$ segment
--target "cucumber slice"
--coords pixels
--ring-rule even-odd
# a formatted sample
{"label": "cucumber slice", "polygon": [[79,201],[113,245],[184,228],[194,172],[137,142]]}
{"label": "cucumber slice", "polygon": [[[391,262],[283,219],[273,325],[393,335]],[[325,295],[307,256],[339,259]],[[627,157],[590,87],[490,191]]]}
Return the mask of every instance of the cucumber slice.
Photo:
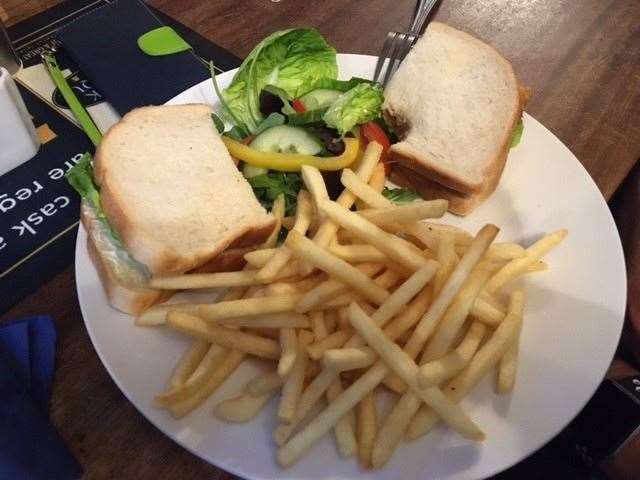
{"label": "cucumber slice", "polygon": [[319,109],[330,105],[343,93],[338,90],[328,89],[321,89],[323,88],[311,91],[298,99],[300,100],[307,110]]}
{"label": "cucumber slice", "polygon": [[243,165],[242,172],[244,177],[248,179],[251,178],[264,174],[265,174],[269,171],[268,170],[264,168],[252,166],[252,165],[246,163]]}
{"label": "cucumber slice", "polygon": [[297,153],[310,155],[314,155],[322,151],[323,146],[319,140],[307,131],[301,128],[284,125],[280,125],[267,129],[255,137],[255,139],[251,142],[250,147],[263,152],[282,153]]}

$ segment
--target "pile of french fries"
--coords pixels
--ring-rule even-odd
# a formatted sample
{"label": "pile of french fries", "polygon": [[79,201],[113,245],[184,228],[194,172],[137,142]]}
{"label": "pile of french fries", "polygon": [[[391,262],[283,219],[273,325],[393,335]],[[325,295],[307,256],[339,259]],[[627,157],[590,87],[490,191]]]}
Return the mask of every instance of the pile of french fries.
{"label": "pile of french fries", "polygon": [[[237,396],[218,402],[212,414],[228,422],[249,422],[278,393],[277,422],[273,435],[279,464],[286,468],[301,458],[321,437],[333,430],[337,449],[343,457],[356,456],[365,468],[379,468],[386,464],[401,441],[422,437],[441,420],[467,439],[482,440],[485,435],[458,403],[490,372],[496,372],[497,393],[507,393],[514,388],[525,297],[521,288],[504,294],[503,287],[522,275],[547,269],[541,258],[567,235],[564,229],[542,237],[527,249],[512,243],[493,243],[500,229],[487,224],[474,236],[464,230],[432,221],[445,215],[447,201],[417,201],[397,207],[381,194],[386,179],[379,145],[371,142],[354,170],[344,169],[341,179],[345,189],[335,201],[331,201],[319,170],[304,166],[302,174],[306,189],[299,193],[295,218],[284,217],[284,200],[281,196],[272,207],[278,226],[263,247],[245,255],[247,264],[243,271],[154,278],[150,286],[157,289],[186,290],[225,286],[227,292],[214,303],[156,305],[137,318],[137,325],[165,325],[194,338],[156,402],[177,417],[184,416],[210,397],[247,357],[256,357],[273,361],[273,371],[250,380]],[[384,419],[378,414],[376,396],[384,389],[394,393],[396,402]],[[282,225],[289,231],[283,245],[277,246],[277,236]]]}

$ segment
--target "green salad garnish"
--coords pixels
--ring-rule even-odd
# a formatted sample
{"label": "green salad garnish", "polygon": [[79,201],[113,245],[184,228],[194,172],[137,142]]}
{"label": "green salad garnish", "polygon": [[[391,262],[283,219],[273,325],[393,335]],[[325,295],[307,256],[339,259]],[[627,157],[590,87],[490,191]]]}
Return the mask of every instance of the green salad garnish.
{"label": "green salad garnish", "polygon": [[419,194],[411,190],[404,188],[392,188],[384,187],[382,194],[385,197],[389,200],[397,204],[404,204],[409,203],[420,198]]}
{"label": "green salad garnish", "polygon": [[295,214],[297,202],[297,197],[298,193],[302,187],[302,181],[301,176],[297,173],[288,173],[284,172],[270,171],[270,172],[252,177],[247,179],[253,189],[256,196],[265,209],[270,211],[275,200],[280,194],[284,194],[285,200],[285,215],[291,215]]}
{"label": "green salad garnish", "polygon": [[344,93],[330,106],[324,115],[323,118],[328,127],[334,128],[342,135],[350,131],[357,125],[365,123],[379,117],[380,116],[382,104],[384,99],[382,89],[379,85],[370,83],[359,83],[358,85]]}
{"label": "green salad garnish", "polygon": [[296,98],[308,90],[321,79],[336,79],[338,70],[335,51],[318,32],[312,29],[292,29],[275,32],[261,41],[243,62],[228,88],[222,92],[229,115],[246,126],[252,134],[263,118],[259,105],[259,94],[265,86],[270,85],[280,89],[292,98]]}

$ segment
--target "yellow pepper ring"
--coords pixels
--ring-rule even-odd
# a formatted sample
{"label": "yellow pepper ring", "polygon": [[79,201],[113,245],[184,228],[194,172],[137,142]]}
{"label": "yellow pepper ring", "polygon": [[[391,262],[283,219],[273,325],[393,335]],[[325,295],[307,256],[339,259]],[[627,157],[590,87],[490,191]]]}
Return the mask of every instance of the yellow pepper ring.
{"label": "yellow pepper ring", "polygon": [[232,156],[253,166],[267,169],[290,172],[300,171],[303,165],[313,166],[321,170],[330,170],[332,171],[344,169],[354,162],[358,156],[359,152],[359,138],[344,138],[345,150],[341,155],[332,157],[320,157],[309,155],[262,152],[241,143],[229,137],[223,136],[222,138],[228,150]]}

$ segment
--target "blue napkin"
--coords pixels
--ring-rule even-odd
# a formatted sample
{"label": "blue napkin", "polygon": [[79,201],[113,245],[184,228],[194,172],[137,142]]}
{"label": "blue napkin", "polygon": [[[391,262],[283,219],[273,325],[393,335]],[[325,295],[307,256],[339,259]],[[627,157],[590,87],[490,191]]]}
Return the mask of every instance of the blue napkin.
{"label": "blue napkin", "polygon": [[192,51],[187,51],[159,57],[148,56],[138,48],[137,39],[143,34],[164,24],[139,0],[118,0],[93,11],[62,28],[57,34],[66,51],[100,93],[104,96],[121,116],[136,107],[162,104],[179,93],[209,77],[209,71]]}
{"label": "blue napkin", "polygon": [[39,316],[0,324],[0,479],[59,480],[78,479],[83,471],[66,447],[62,439],[48,420],[48,410],[53,378],[56,334],[52,319],[48,316]]}

